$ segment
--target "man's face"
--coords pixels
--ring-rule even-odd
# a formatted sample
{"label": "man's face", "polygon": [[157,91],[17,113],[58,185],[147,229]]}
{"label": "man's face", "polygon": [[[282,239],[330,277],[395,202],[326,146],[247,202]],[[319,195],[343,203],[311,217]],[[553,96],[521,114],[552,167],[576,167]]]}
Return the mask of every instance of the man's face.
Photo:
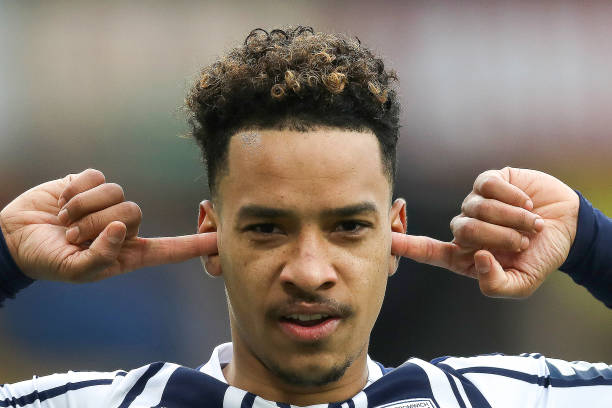
{"label": "man's face", "polygon": [[321,385],[338,379],[355,359],[365,357],[370,333],[381,307],[388,276],[396,266],[390,250],[392,225],[398,226],[405,207],[401,201],[390,207],[390,184],[384,172],[378,142],[373,133],[342,130],[333,128],[321,128],[315,131],[259,130],[240,132],[231,138],[228,154],[228,171],[219,180],[217,205],[212,216],[217,226],[221,274],[225,280],[234,346],[262,364],[285,382],[296,385]]}

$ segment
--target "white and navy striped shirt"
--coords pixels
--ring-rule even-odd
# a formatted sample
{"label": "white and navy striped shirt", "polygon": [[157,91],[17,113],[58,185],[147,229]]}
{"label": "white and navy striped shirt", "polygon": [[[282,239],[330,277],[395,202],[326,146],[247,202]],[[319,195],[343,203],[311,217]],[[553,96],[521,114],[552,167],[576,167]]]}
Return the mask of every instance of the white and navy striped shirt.
{"label": "white and navy striped shirt", "polygon": [[[318,408],[472,408],[497,407],[612,408],[612,367],[602,363],[570,362],[546,358],[538,354],[525,354],[518,356],[496,354],[464,358],[444,357],[428,362],[413,357],[395,369],[385,368],[368,357],[369,377],[365,388],[349,400],[312,406]],[[223,408],[291,408],[289,404],[267,400],[246,391],[227,385],[221,368],[233,358],[231,342],[216,347],[209,361],[197,370],[170,363],[156,362],[131,371],[97,372],[68,372],[0,386],[0,407],[25,407],[52,408],[95,407],[114,408],[137,407],[160,408],[216,407]]]}

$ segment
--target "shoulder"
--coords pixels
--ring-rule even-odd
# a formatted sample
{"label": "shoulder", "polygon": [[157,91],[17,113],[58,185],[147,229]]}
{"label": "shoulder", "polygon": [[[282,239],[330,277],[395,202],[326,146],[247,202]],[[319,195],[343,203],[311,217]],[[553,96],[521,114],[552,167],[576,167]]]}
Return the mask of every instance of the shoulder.
{"label": "shoulder", "polygon": [[509,356],[497,353],[470,357],[440,357],[429,362],[416,358],[411,358],[397,368],[385,370],[385,375],[366,389],[366,393],[376,406],[400,400],[431,401],[436,404],[430,406],[485,406],[502,401],[509,401],[520,406],[527,401],[535,401],[540,395],[540,385],[545,385],[548,380],[547,368],[543,357],[537,354],[525,354],[517,356]]}
{"label": "shoulder", "polygon": [[523,380],[531,380],[537,382],[537,378],[532,378],[528,376],[545,377],[549,374],[549,372],[545,357],[537,353],[525,353],[518,355],[507,355],[500,353],[494,353],[467,357],[459,357],[447,356],[434,359],[430,363],[441,369],[454,375],[479,374],[491,374]]}
{"label": "shoulder", "polygon": [[206,373],[176,364],[165,362],[154,362],[129,371],[119,370],[110,372],[72,371],[40,377],[35,376],[33,379],[0,386],[0,407],[23,406],[31,403],[43,407],[68,407],[72,406],[87,407],[130,406],[154,406],[160,401],[172,401],[187,389],[197,389],[198,397],[217,395],[222,395],[227,385],[220,382]]}

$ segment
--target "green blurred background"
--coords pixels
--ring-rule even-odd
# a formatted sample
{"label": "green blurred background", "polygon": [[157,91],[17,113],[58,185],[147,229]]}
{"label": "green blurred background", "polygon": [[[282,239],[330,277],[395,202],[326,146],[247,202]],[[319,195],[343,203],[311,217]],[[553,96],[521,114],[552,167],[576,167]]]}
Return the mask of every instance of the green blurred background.
{"label": "green blurred background", "polygon": [[[187,88],[199,69],[242,41],[252,28],[272,29],[287,24],[311,25],[318,31],[338,31],[358,36],[364,44],[375,49],[399,75],[403,107],[397,194],[408,200],[409,233],[451,239],[448,224],[479,172],[508,165],[538,169],[555,175],[583,193],[601,210],[612,215],[612,49],[612,4],[607,2],[565,2],[291,1],[67,2],[0,2],[0,207],[33,185],[93,166],[124,187],[128,199],[137,202],[145,213],[141,230],[144,237],[194,233],[199,202],[207,196],[205,176],[195,143],[180,136],[187,130],[180,108]],[[206,361],[214,345],[230,339],[222,282],[205,276],[197,259],[178,265],[150,268],[87,286],[37,282],[0,310],[0,383],[69,370],[133,368],[158,359],[196,366]],[[474,281],[403,259],[400,272],[391,279],[382,313],[373,333],[371,356],[390,366],[413,356],[429,359],[442,355],[536,352],[563,359],[612,362],[612,312],[561,273],[554,274],[533,297],[521,302],[483,298]]]}

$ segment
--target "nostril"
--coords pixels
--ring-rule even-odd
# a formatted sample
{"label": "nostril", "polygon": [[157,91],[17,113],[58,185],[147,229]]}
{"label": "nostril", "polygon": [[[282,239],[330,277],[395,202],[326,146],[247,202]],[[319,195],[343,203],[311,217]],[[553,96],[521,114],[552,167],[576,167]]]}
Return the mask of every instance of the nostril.
{"label": "nostril", "polygon": [[323,283],[320,288],[320,289],[325,290],[332,288],[334,286],[334,282],[332,282],[328,281],[328,282]]}

